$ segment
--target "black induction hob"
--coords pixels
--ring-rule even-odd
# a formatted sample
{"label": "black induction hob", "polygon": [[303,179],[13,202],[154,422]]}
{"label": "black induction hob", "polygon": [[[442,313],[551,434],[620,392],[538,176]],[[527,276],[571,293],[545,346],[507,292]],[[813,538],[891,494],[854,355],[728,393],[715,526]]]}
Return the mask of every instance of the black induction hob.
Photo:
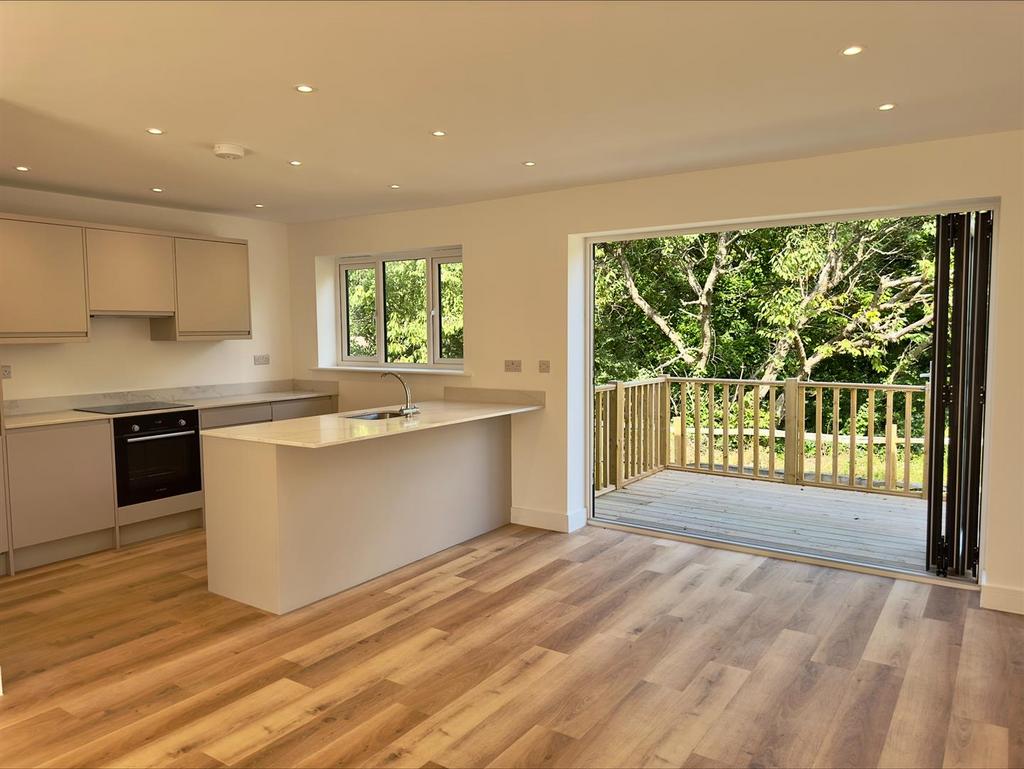
{"label": "black induction hob", "polygon": [[117,414],[152,411],[171,410],[189,408],[191,404],[185,404],[169,402],[150,401],[146,402],[127,403],[76,408],[75,411],[105,414]]}

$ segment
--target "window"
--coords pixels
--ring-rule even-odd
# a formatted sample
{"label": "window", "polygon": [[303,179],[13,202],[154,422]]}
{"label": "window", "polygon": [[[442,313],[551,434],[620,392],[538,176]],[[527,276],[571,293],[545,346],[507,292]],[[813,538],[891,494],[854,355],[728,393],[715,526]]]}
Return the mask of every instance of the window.
{"label": "window", "polygon": [[338,291],[340,316],[339,362],[345,364],[392,367],[461,368],[464,355],[463,326],[463,267],[460,248],[443,248],[429,251],[338,259]]}
{"label": "window", "polygon": [[343,271],[343,282],[345,294],[346,320],[347,334],[345,340],[347,356],[354,358],[375,358],[377,354],[376,292],[376,273],[373,265],[347,267]]}
{"label": "window", "polygon": [[440,360],[462,360],[463,354],[463,266],[461,259],[452,258],[438,261],[436,267],[437,271],[436,280],[438,294],[437,311],[439,316],[438,325],[438,347]]}

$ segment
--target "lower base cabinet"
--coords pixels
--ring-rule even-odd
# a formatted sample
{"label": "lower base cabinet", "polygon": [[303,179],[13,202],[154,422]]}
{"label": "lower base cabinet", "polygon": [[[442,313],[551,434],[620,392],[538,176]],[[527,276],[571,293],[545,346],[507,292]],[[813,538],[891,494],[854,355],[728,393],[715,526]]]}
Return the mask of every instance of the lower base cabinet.
{"label": "lower base cabinet", "polygon": [[111,424],[106,420],[10,430],[7,435],[9,486],[9,502],[14,549],[113,528],[115,503]]}
{"label": "lower base cabinet", "polygon": [[271,421],[276,421],[327,414],[335,412],[335,398],[331,395],[324,396],[209,408],[200,410],[200,421],[202,429],[209,429]]}
{"label": "lower base cabinet", "polygon": [[272,403],[272,419],[276,421],[335,413],[334,396],[322,397],[284,401],[277,401]]}

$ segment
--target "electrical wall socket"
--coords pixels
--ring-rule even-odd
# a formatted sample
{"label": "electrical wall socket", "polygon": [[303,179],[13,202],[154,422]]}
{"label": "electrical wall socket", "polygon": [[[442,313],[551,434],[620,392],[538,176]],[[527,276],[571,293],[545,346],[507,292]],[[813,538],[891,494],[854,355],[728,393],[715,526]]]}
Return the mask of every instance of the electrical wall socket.
{"label": "electrical wall socket", "polygon": [[504,371],[507,373],[522,373],[522,360],[504,360]]}
{"label": "electrical wall socket", "polygon": [[271,361],[270,354],[257,354],[253,356],[253,361],[254,365],[258,366],[265,365],[269,365]]}
{"label": "electrical wall socket", "polygon": [[8,364],[0,365],[0,378],[5,379],[11,379],[13,374],[12,366]]}
{"label": "electrical wall socket", "polygon": [[551,372],[551,364],[550,360],[538,360],[538,373],[547,374]]}

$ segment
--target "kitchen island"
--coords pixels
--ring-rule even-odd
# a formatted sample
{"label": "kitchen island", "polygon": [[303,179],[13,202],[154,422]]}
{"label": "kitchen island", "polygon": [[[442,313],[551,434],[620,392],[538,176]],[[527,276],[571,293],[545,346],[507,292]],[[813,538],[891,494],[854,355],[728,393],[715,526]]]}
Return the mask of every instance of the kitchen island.
{"label": "kitchen island", "polygon": [[510,418],[542,408],[531,404],[444,401],[423,402],[417,415],[374,420],[357,418],[370,410],[208,430],[202,432],[206,514],[209,587],[210,591],[277,614],[289,612],[510,522]]}

